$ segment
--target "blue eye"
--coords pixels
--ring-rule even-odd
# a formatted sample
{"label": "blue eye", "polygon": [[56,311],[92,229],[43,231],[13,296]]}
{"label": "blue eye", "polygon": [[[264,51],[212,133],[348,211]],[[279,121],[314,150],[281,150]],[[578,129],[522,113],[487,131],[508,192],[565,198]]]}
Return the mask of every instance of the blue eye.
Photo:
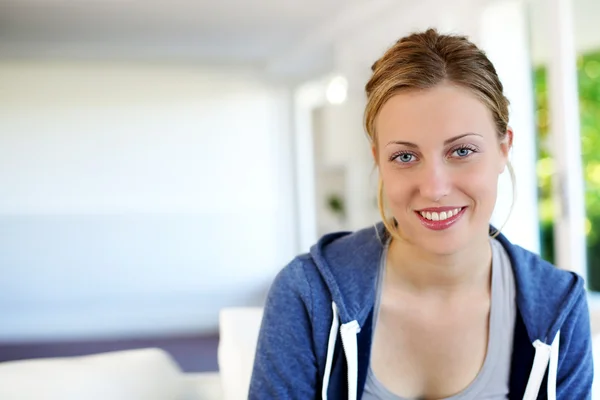
{"label": "blue eye", "polygon": [[401,153],[395,157],[395,159],[402,163],[408,163],[414,160],[414,155],[409,153]]}
{"label": "blue eye", "polygon": [[463,158],[468,156],[475,151],[469,148],[464,147],[462,148],[457,149],[453,152],[460,158]]}

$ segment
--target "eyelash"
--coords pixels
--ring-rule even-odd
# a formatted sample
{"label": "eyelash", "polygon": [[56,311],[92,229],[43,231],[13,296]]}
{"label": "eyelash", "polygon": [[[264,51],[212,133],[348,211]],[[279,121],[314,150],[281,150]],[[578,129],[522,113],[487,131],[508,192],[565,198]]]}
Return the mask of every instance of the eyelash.
{"label": "eyelash", "polygon": [[[450,155],[460,150],[469,150],[470,153],[462,157],[457,157],[460,159],[465,159],[469,157],[474,153],[478,153],[478,149],[476,147],[469,145],[460,145],[450,150]],[[416,154],[414,152],[406,151],[395,152],[390,158],[389,161],[395,161],[399,157],[403,155],[410,155],[416,158]],[[399,164],[408,164],[411,162],[399,162]]]}

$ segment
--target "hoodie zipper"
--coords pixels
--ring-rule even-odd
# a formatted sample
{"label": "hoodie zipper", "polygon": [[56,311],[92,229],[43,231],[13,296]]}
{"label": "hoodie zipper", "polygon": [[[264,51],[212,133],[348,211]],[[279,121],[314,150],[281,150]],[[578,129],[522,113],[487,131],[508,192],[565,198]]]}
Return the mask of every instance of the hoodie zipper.
{"label": "hoodie zipper", "polygon": [[360,327],[357,321],[355,320],[342,325],[340,330],[342,339],[342,344],[347,364],[348,400],[357,400],[358,366],[357,334],[360,332]]}

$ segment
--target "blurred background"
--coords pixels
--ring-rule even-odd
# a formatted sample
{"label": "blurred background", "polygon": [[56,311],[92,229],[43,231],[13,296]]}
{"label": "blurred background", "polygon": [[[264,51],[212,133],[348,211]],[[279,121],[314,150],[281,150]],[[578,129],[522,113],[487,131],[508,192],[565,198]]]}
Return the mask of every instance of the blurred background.
{"label": "blurred background", "polygon": [[[216,371],[220,309],[229,307],[260,306],[276,273],[298,253],[307,251],[320,235],[333,230],[358,229],[378,221],[375,192],[377,179],[362,126],[364,91],[372,63],[400,36],[430,27],[467,35],[485,50],[496,65],[511,103],[511,124],[515,132],[512,159],[517,176],[516,199],[504,231],[510,240],[586,277],[593,314],[597,308],[593,292],[600,290],[600,29],[598,0],[421,0],[228,0],[214,1],[0,0],[0,361],[81,354],[149,346],[166,348],[187,371]],[[493,223],[501,226],[509,215],[513,194],[509,178],[503,175]]]}

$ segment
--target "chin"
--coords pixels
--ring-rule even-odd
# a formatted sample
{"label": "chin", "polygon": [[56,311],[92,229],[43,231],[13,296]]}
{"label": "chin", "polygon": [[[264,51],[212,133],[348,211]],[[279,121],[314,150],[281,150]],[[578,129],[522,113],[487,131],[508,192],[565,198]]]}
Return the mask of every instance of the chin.
{"label": "chin", "polygon": [[428,253],[442,256],[454,254],[463,250],[469,245],[471,235],[466,232],[458,226],[453,227],[442,231],[432,231],[420,225],[403,235],[410,244]]}
{"label": "chin", "polygon": [[447,238],[440,238],[440,240],[427,240],[420,243],[414,243],[419,247],[426,252],[440,256],[446,256],[454,254],[462,250],[466,247],[466,243],[462,240],[455,240]]}

